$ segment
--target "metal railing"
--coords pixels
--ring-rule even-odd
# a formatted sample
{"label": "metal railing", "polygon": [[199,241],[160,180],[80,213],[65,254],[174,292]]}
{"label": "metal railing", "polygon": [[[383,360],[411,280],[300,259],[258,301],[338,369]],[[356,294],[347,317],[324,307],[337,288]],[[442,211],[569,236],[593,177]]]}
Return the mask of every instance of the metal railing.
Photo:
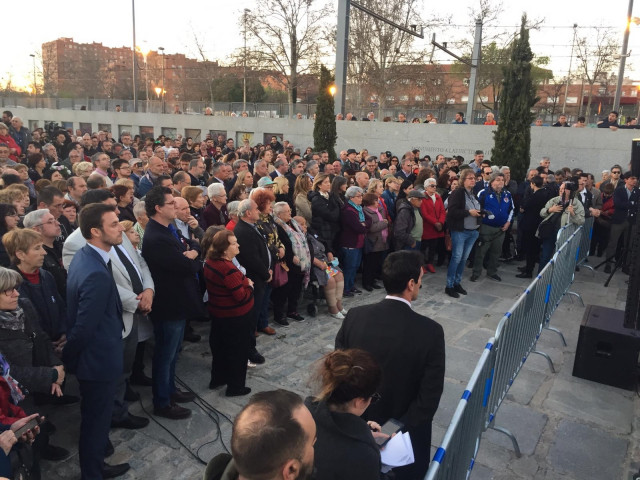
{"label": "metal railing", "polygon": [[483,432],[489,428],[498,431],[510,437],[517,458],[521,456],[517,439],[510,431],[495,424],[499,409],[527,359],[531,353],[542,355],[547,361],[551,372],[556,373],[550,355],[535,349],[543,329],[550,329],[559,333],[566,347],[564,339],[560,331],[549,326],[550,319],[564,296],[568,294],[578,295],[569,290],[574,278],[577,263],[586,238],[591,237],[585,228],[592,228],[592,221],[572,230],[553,257],[526,289],[500,321],[494,337],[490,339],[483,352],[428,470],[425,480],[455,480],[468,478],[475,462]]}

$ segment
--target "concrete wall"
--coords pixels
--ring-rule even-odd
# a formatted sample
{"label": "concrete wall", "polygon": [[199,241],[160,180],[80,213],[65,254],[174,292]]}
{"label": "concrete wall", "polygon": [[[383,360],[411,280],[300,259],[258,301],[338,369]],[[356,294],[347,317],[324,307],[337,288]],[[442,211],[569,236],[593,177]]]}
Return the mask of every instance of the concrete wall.
{"label": "concrete wall", "polygon": [[[90,125],[91,131],[97,131],[101,126],[108,125],[114,136],[124,129],[129,130],[134,134],[140,133],[145,127],[152,128],[154,138],[163,133],[190,135],[196,138],[198,132],[203,138],[207,132],[221,131],[238,143],[247,137],[251,144],[265,142],[265,137],[273,134],[283,137],[302,150],[313,145],[313,120],[245,118],[239,117],[206,117],[197,115],[184,115],[39,109],[18,108],[12,109],[14,115],[20,116],[31,129],[35,125],[44,126],[45,121],[54,121],[78,129],[86,124]],[[456,125],[405,124],[374,122],[344,122],[337,123],[338,135],[337,150],[352,148],[360,149],[366,148],[373,154],[388,150],[399,156],[406,151],[416,148],[433,157],[440,152],[446,155],[461,155],[469,160],[477,148],[485,151],[485,157],[490,159],[493,142],[492,127],[473,125],[460,126]],[[542,156],[550,156],[552,169],[567,166],[571,168],[580,167],[599,176],[599,172],[617,162],[625,168],[630,161],[632,139],[640,136],[640,132],[635,130],[582,129],[566,128],[532,127],[531,164],[536,165]]]}

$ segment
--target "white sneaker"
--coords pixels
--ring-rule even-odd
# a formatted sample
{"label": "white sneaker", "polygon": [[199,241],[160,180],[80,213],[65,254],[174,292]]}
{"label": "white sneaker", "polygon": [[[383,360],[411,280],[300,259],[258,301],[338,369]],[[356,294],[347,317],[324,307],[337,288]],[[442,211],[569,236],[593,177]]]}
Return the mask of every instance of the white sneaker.
{"label": "white sneaker", "polygon": [[344,308],[338,313],[341,313],[343,315],[347,315],[348,311]]}
{"label": "white sneaker", "polygon": [[254,363],[249,360],[248,361],[247,365],[249,368],[253,368],[257,367],[257,364]]}
{"label": "white sneaker", "polygon": [[345,318],[343,314],[340,312],[336,312],[338,313],[329,313],[330,316],[336,319],[337,319],[341,320]]}

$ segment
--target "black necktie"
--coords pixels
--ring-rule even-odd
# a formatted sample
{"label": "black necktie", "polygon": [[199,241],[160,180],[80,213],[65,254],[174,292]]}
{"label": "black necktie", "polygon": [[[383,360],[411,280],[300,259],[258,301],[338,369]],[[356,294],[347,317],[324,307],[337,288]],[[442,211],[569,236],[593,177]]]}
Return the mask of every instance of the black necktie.
{"label": "black necktie", "polygon": [[106,265],[111,274],[112,274],[112,264],[111,260],[109,260]]}
{"label": "black necktie", "polygon": [[142,282],[134,266],[131,262],[127,257],[127,256],[120,248],[116,246],[115,249],[118,256],[127,271],[128,274],[131,281],[133,290],[136,295],[140,294],[143,290]]}

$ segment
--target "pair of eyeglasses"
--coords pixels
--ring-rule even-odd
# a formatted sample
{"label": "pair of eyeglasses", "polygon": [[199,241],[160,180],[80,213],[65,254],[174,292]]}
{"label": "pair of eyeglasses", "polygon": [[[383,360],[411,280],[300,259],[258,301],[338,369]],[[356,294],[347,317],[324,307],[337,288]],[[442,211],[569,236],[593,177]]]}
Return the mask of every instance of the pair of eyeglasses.
{"label": "pair of eyeglasses", "polygon": [[13,287],[13,288],[5,290],[2,293],[7,296],[12,296],[14,292],[15,292],[19,293],[17,289],[17,287]]}

